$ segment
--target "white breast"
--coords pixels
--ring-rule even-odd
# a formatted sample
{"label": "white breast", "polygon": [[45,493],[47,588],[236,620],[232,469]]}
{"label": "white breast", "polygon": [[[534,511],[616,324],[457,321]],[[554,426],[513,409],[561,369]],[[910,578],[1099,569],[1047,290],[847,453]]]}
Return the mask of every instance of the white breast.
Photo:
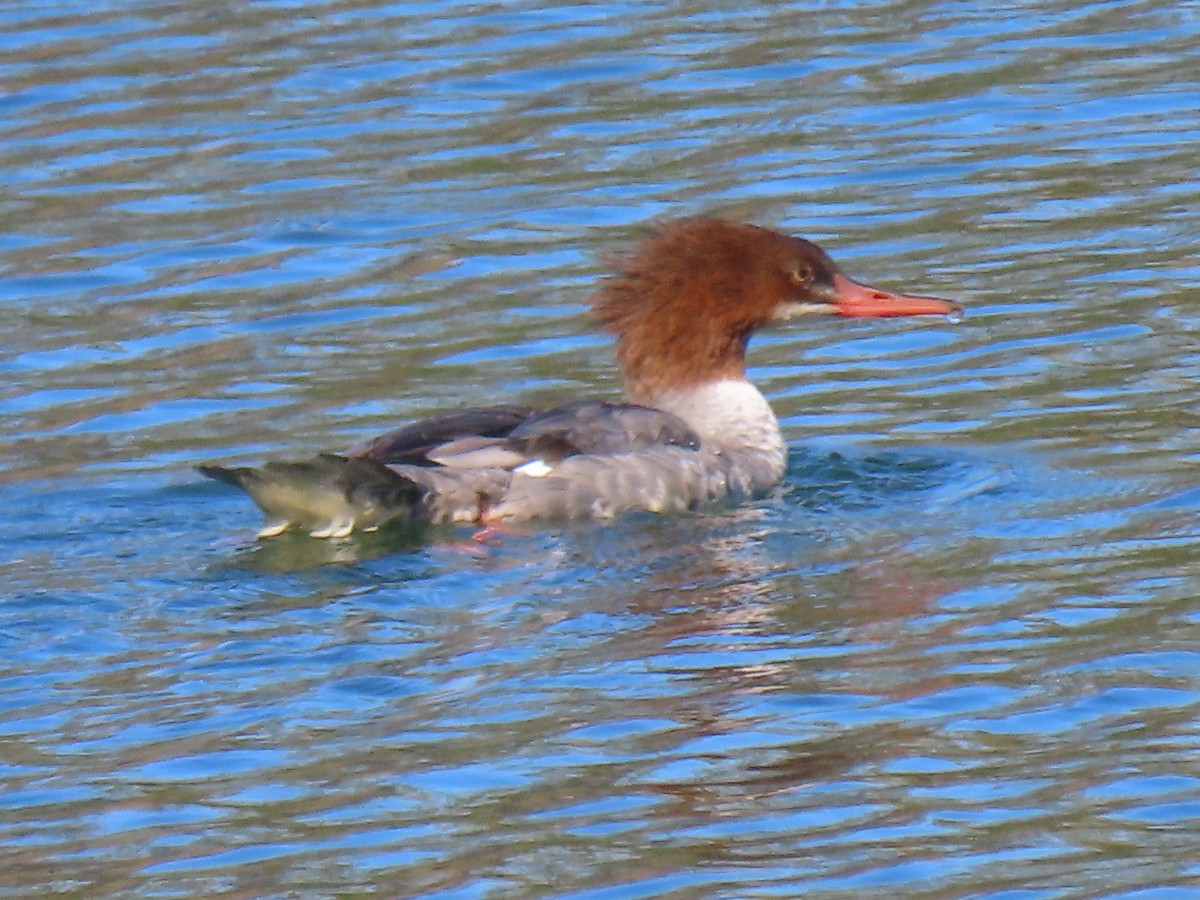
{"label": "white breast", "polygon": [[718,381],[692,388],[672,390],[654,398],[650,404],[678,415],[699,435],[706,445],[731,453],[744,453],[761,459],[772,469],[778,469],[777,477],[782,474],[786,460],[786,450],[777,420],[766,399],[754,385],[744,379]]}

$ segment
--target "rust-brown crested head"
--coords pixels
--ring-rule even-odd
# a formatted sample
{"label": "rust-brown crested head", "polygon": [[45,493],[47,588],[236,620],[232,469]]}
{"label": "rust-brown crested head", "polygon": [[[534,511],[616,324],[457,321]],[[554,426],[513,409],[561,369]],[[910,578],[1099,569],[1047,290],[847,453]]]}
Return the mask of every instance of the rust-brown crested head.
{"label": "rust-brown crested head", "polygon": [[748,224],[711,219],[685,219],[665,223],[618,264],[618,273],[606,279],[592,300],[593,315],[600,324],[617,335],[617,353],[631,397],[645,400],[670,389],[711,381],[744,377],[744,356],[747,340],[756,329],[807,310],[824,288],[831,292],[837,268],[821,249],[810,242]]}
{"label": "rust-brown crested head", "polygon": [[646,403],[671,390],[720,380],[745,378],[745,344],[754,331],[766,325],[810,313],[863,317],[933,314],[957,316],[962,308],[948,300],[888,293],[848,279],[820,247],[809,241],[748,224],[712,219],[682,219],[662,224],[629,255],[617,260],[617,272],[604,281],[592,300],[592,314],[600,324],[617,335],[617,354],[630,397]]}

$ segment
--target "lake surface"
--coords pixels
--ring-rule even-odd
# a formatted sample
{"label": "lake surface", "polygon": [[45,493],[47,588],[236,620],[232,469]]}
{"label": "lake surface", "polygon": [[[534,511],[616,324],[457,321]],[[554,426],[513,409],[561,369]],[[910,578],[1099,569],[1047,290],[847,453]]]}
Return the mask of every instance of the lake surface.
{"label": "lake surface", "polygon": [[[1200,897],[1200,4],[1193,2],[578,2],[13,2],[0,9],[0,526],[0,896],[569,898],[1000,897]],[[745,219],[819,239],[850,274],[883,286],[961,299],[967,320],[804,322],[757,338],[750,361],[794,448],[786,482],[762,501],[705,514],[523,530],[480,548],[465,529],[322,542],[292,535],[258,544],[259,513],[241,494],[197,476],[192,465],[332,450],[445,407],[511,398],[533,404],[619,392],[608,345],[583,315],[605,254],[624,249],[656,218],[705,212]]]}

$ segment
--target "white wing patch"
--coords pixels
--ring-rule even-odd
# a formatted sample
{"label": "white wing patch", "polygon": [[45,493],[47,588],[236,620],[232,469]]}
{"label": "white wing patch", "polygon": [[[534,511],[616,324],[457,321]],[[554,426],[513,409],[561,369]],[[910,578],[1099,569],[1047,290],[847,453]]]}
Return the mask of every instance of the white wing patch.
{"label": "white wing patch", "polygon": [[543,477],[549,474],[553,471],[553,467],[549,466],[541,459],[533,459],[526,463],[513,469],[514,472],[523,474],[532,477]]}

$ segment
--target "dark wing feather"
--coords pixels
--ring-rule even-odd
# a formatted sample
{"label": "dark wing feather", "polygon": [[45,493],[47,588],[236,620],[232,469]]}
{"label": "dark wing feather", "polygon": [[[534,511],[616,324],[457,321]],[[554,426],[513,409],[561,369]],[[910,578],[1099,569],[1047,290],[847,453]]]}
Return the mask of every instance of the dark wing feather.
{"label": "dark wing feather", "polygon": [[[347,451],[345,456],[389,464],[470,466],[476,459],[493,461],[477,463],[510,467],[535,458],[553,463],[574,455],[588,454],[607,455],[666,445],[698,448],[700,438],[680,419],[671,413],[639,405],[583,400],[540,411],[520,406],[503,406],[468,408],[414,422]],[[495,452],[482,455],[490,446]]]}
{"label": "dark wing feather", "polygon": [[570,456],[584,454],[611,454],[635,451],[657,446],[669,445],[698,448],[701,440],[680,418],[668,412],[634,404],[620,404],[601,401],[581,401],[553,408],[529,417],[511,430],[505,442],[510,448],[529,457],[555,462]]}
{"label": "dark wing feather", "polygon": [[463,438],[503,438],[517,426],[536,413],[534,409],[512,405],[468,408],[414,422],[348,450],[346,456],[370,459],[387,464],[438,465],[428,458],[427,454],[446,443]]}

